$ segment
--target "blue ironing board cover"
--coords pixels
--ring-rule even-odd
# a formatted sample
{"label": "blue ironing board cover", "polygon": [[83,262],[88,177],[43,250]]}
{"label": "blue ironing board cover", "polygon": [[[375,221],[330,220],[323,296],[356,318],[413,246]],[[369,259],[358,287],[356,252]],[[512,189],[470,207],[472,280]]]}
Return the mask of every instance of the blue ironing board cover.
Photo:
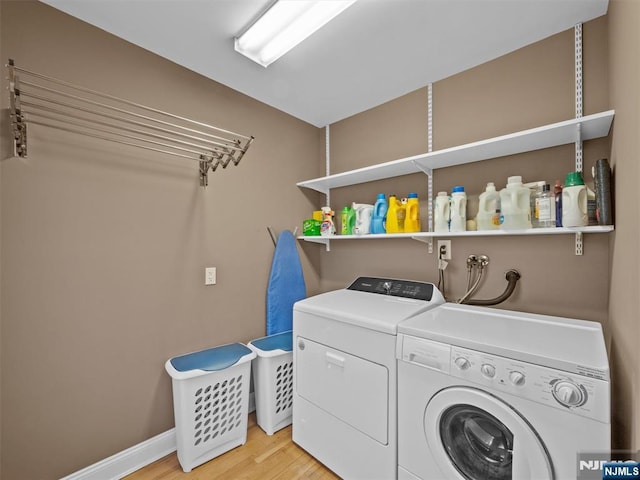
{"label": "blue ironing board cover", "polygon": [[266,307],[266,334],[271,335],[292,330],[293,308],[294,303],[306,297],[306,288],[295,239],[291,231],[285,230],[279,234],[275,249],[267,290]]}

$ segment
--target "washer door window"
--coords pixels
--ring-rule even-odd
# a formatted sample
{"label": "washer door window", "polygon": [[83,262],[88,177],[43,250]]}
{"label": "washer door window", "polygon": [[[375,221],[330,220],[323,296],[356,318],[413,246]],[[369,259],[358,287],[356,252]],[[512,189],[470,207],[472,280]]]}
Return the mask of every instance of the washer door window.
{"label": "washer door window", "polygon": [[443,390],[434,395],[426,407],[424,421],[426,439],[438,466],[447,477],[470,480],[554,479],[553,471],[547,450],[532,426],[511,407],[497,398],[485,392],[472,388],[452,387]]}

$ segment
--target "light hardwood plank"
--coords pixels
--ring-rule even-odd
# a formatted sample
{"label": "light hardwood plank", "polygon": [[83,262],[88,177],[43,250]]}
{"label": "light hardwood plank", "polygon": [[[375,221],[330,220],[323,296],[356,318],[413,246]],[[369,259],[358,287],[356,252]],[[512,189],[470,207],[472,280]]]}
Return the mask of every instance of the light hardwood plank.
{"label": "light hardwood plank", "polygon": [[282,480],[335,480],[340,478],[301,448],[291,441],[292,427],[287,427],[269,436],[256,424],[255,413],[251,413],[248,420],[247,443],[221,455],[187,473],[182,471],[175,452],[127,476],[122,480]]}

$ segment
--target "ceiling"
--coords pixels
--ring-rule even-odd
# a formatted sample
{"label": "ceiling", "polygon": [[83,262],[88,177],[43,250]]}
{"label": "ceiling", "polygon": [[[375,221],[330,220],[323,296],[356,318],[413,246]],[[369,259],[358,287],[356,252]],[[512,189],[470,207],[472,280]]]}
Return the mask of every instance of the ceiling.
{"label": "ceiling", "polygon": [[314,125],[321,127],[358,113],[452,75],[607,13],[608,0],[360,0],[266,69],[234,51],[233,38],[244,30],[273,0],[40,0],[45,3],[187,68]]}

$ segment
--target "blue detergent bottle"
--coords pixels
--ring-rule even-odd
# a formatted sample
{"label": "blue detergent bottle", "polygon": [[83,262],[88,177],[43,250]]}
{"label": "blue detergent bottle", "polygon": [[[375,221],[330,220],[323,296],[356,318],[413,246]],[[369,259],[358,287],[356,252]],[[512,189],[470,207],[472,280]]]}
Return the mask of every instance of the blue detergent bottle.
{"label": "blue detergent bottle", "polygon": [[388,208],[388,204],[384,193],[378,194],[376,202],[375,202],[371,220],[370,233],[375,234],[379,234],[386,233],[386,216]]}

